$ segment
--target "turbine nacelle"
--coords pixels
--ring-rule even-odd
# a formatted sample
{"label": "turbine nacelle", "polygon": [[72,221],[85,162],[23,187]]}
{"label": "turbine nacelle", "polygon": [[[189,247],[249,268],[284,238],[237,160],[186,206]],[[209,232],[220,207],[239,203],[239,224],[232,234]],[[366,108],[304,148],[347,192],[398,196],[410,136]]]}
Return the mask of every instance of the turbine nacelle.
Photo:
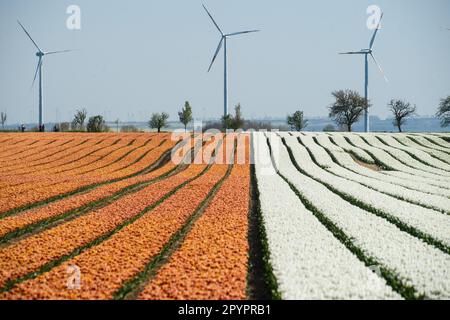
{"label": "turbine nacelle", "polygon": [[46,54],[42,52],[38,52],[37,51],[36,56],[41,58],[42,57]]}

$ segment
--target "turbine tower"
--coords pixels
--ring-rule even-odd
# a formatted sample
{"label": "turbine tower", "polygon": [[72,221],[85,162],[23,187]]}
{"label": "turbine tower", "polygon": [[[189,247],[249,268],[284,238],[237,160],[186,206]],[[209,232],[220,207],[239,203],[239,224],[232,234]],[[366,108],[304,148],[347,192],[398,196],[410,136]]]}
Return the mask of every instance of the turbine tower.
{"label": "turbine tower", "polygon": [[39,73],[39,131],[41,131],[43,127],[43,73],[42,68],[43,64],[44,56],[49,55],[69,52],[73,50],[52,51],[46,52],[41,50],[40,48],[30,35],[29,33],[21,23],[18,19],[18,23],[29,38],[37,49],[39,51],[35,54],[38,58],[38,62],[32,85],[33,88],[36,78]]}
{"label": "turbine tower", "polygon": [[[373,48],[376,37],[379,29],[380,29],[381,21],[383,17],[383,13],[382,13],[378,24],[371,39],[370,44],[368,49],[363,49],[359,51],[353,52],[345,52],[339,54],[359,54],[364,55],[365,59],[365,100],[367,104],[369,100],[368,94],[369,94],[368,90],[369,78],[369,62],[368,56],[372,56],[371,57],[384,77],[385,81],[388,82],[388,80],[383,71],[380,65],[377,61],[373,53]],[[366,107],[364,116],[365,132],[370,132],[369,113],[369,109],[370,108]]]}
{"label": "turbine tower", "polygon": [[211,63],[208,69],[208,73],[210,71],[223,45],[224,48],[224,117],[228,116],[228,82],[227,59],[227,38],[235,36],[250,33],[258,32],[261,30],[253,30],[237,32],[226,34],[224,34],[210,13],[204,4],[203,7],[217,29],[220,33],[221,37],[219,44],[214,55]]}

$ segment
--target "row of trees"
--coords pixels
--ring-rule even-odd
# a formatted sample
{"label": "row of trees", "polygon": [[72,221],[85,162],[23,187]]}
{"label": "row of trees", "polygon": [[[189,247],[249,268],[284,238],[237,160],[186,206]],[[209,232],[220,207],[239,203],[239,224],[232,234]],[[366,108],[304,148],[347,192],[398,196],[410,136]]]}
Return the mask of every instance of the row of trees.
{"label": "row of trees", "polygon": [[[332,93],[335,100],[333,104],[329,106],[329,117],[340,127],[348,131],[352,131],[353,125],[358,122],[366,109],[371,107],[370,102],[365,100],[358,92],[350,90],[340,90]],[[403,100],[397,99],[392,99],[387,105],[393,116],[393,125],[397,127],[400,133],[402,131],[402,127],[406,122],[408,118],[416,114],[417,106]],[[436,116],[441,120],[442,127],[447,127],[450,123],[450,95],[446,98],[441,100]],[[308,123],[305,119],[302,111],[297,111],[287,117],[287,123],[292,130],[300,131],[306,128]],[[332,126],[328,126],[327,130],[332,131]]]}

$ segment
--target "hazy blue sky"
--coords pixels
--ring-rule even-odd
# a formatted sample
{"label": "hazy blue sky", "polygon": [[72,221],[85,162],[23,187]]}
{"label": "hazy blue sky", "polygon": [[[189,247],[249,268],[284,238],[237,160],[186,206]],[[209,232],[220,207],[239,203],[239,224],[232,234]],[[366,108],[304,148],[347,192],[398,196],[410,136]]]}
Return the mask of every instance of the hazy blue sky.
{"label": "hazy blue sky", "polygon": [[[37,87],[30,88],[37,61],[36,50],[15,21],[18,17],[44,50],[80,49],[70,54],[49,56],[45,63],[45,121],[68,120],[77,107],[86,107],[90,114],[104,114],[108,120],[146,120],[151,112],[168,111],[173,119],[185,100],[191,101],[197,117],[220,117],[222,110],[223,63],[221,54],[210,74],[206,71],[220,37],[197,0],[133,0],[129,1],[109,0],[0,0],[0,110],[8,110],[8,123],[37,121]],[[300,108],[309,116],[325,116],[330,103],[332,90],[347,88],[363,91],[363,56],[339,56],[337,52],[367,48],[372,32],[366,26],[366,7],[377,4],[385,13],[383,26],[376,43],[375,53],[390,81],[387,85],[373,63],[370,67],[370,88],[374,114],[384,117],[388,115],[386,104],[390,98],[405,98],[418,105],[420,115],[434,114],[440,98],[450,94],[450,30],[450,0],[377,0],[309,1],[287,0],[272,1],[258,0],[204,0],[206,4],[224,30],[228,32],[259,28],[261,33],[234,38],[229,41],[230,106],[241,101],[246,117],[283,116]],[[77,31],[66,29],[66,9],[71,3],[81,7],[82,29]]]}

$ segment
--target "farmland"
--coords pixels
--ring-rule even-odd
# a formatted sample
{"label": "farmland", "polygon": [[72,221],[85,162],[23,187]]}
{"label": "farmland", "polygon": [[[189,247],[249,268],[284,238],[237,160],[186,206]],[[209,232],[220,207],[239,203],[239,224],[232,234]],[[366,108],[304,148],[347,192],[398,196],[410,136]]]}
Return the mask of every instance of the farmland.
{"label": "farmland", "polygon": [[[176,140],[168,133],[91,134],[87,133],[0,134],[0,299],[246,299],[269,298],[292,299],[450,299],[450,143],[446,134],[390,134],[259,132],[235,134],[195,135],[196,139]],[[182,162],[175,162],[173,155],[183,149]]]}

